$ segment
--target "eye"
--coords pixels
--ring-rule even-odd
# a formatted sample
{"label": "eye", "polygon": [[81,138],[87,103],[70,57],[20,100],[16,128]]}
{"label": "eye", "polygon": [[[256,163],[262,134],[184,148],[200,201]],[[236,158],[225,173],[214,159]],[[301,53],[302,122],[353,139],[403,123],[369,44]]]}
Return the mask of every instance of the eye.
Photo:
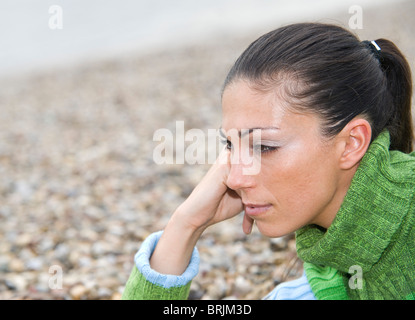
{"label": "eye", "polygon": [[275,146],[260,145],[258,145],[254,147],[254,151],[263,154],[269,153],[277,150],[279,148]]}
{"label": "eye", "polygon": [[231,150],[232,150],[232,145],[231,141],[227,139],[221,138],[221,143],[225,145],[226,145],[226,149]]}
{"label": "eye", "polygon": [[228,150],[232,150],[233,146],[232,148],[232,144],[230,140],[226,140],[226,147]]}

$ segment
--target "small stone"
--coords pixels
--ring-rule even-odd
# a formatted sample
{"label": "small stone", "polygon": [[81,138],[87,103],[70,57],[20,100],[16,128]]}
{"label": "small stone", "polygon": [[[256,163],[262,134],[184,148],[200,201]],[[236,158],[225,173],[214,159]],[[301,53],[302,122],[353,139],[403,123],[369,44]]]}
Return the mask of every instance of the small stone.
{"label": "small stone", "polygon": [[233,291],[234,291],[236,295],[241,296],[242,296],[248,293],[252,290],[252,286],[250,282],[243,277],[242,276],[238,276],[235,280],[234,287]]}
{"label": "small stone", "polygon": [[24,262],[20,259],[18,258],[14,258],[10,260],[8,267],[11,272],[23,272],[25,268]]}
{"label": "small stone", "polygon": [[81,284],[77,284],[70,289],[69,293],[72,299],[76,300],[85,299],[88,292],[88,290],[85,286]]}
{"label": "small stone", "polygon": [[207,290],[206,295],[212,299],[219,299],[223,298],[226,294],[227,289],[227,285],[225,279],[221,277],[219,277],[214,280],[212,284],[208,286]]}
{"label": "small stone", "polygon": [[98,298],[101,299],[109,299],[111,296],[113,292],[113,291],[107,288],[98,288],[97,293]]}
{"label": "small stone", "polygon": [[274,251],[279,251],[287,249],[288,243],[287,239],[283,237],[278,237],[280,238],[272,238],[270,239],[271,249]]}
{"label": "small stone", "polygon": [[114,277],[109,276],[99,280],[99,284],[102,288],[103,287],[110,289],[114,289],[120,285],[120,283],[118,279]]}
{"label": "small stone", "polygon": [[30,259],[25,263],[25,267],[29,270],[38,270],[42,269],[43,265],[43,261],[42,257],[35,257]]}
{"label": "small stone", "polygon": [[4,256],[0,256],[0,272],[8,272],[9,270],[11,261],[9,262],[10,259],[8,257]]}
{"label": "small stone", "polygon": [[66,261],[67,258],[68,260],[68,256],[70,252],[70,250],[69,246],[65,243],[59,243],[54,250],[54,254],[56,258],[57,259]]}
{"label": "small stone", "polygon": [[6,279],[4,281],[5,285],[11,290],[16,291],[22,291],[26,290],[27,286],[28,286],[28,282],[24,275],[25,274],[10,274],[12,275],[8,275]]}
{"label": "small stone", "polygon": [[28,245],[31,241],[32,239],[32,235],[25,233],[24,234],[20,234],[15,241],[16,245],[23,247]]}
{"label": "small stone", "polygon": [[121,300],[122,296],[122,293],[118,292],[116,292],[111,295],[111,300]]}

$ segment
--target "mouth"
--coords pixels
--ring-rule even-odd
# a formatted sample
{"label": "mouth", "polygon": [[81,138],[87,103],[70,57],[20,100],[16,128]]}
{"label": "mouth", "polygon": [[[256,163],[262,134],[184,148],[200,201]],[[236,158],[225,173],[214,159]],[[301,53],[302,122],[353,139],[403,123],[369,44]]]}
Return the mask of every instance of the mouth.
{"label": "mouth", "polygon": [[244,205],[245,213],[250,216],[257,216],[262,214],[268,211],[272,206],[271,204],[260,204],[244,203]]}

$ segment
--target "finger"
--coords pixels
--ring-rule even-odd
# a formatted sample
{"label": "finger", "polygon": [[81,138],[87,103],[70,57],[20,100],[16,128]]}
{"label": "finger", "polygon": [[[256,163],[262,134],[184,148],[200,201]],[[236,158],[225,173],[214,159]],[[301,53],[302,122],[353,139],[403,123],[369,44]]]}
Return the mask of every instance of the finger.
{"label": "finger", "polygon": [[229,164],[230,162],[230,154],[229,150],[226,149],[226,145],[220,152],[218,156],[215,161],[215,163],[220,164]]}
{"label": "finger", "polygon": [[244,215],[242,225],[243,232],[248,235],[251,233],[254,222],[254,220],[244,213]]}

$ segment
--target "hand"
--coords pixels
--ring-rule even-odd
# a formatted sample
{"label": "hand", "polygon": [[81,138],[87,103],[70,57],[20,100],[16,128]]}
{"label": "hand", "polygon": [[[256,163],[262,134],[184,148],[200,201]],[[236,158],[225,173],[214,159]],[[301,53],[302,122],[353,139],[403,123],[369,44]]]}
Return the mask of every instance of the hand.
{"label": "hand", "polygon": [[215,162],[204,177],[189,196],[176,211],[175,215],[179,215],[183,221],[190,228],[194,230],[200,229],[203,230],[212,225],[221,221],[234,217],[243,210],[242,200],[235,191],[229,188],[226,183],[230,168],[230,155],[229,151],[225,149],[221,153]]}
{"label": "hand", "polygon": [[[207,227],[219,222],[235,216],[243,210],[243,206],[242,201],[235,191],[231,190],[226,184],[227,179],[230,169],[230,154],[226,149],[221,152],[218,158],[201,181],[195,188],[188,198],[180,205],[173,215],[166,227],[154,251],[150,260],[151,267],[160,273],[178,275],[182,274],[187,267],[190,260],[193,249],[202,233]],[[244,225],[253,223],[247,220],[245,214]]]}

